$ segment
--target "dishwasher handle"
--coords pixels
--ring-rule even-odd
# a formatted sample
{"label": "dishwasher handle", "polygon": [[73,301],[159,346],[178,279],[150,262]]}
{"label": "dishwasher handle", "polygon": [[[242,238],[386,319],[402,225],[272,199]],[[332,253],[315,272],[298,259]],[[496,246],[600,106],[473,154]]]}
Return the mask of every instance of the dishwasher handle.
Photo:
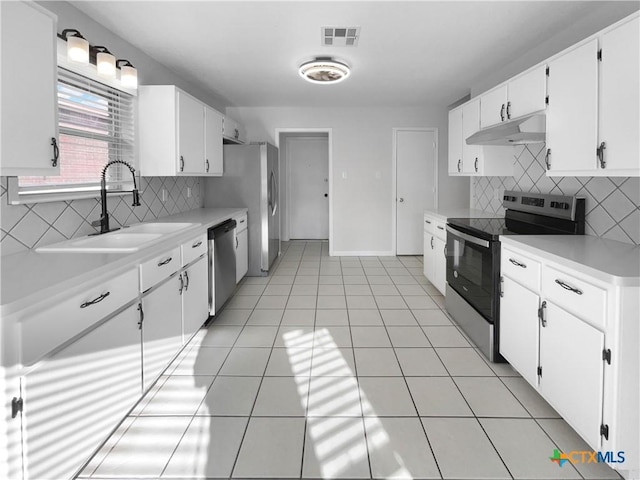
{"label": "dishwasher handle", "polygon": [[208,230],[208,240],[219,238],[219,237],[232,231],[235,229],[237,224],[235,220],[231,219],[213,227]]}

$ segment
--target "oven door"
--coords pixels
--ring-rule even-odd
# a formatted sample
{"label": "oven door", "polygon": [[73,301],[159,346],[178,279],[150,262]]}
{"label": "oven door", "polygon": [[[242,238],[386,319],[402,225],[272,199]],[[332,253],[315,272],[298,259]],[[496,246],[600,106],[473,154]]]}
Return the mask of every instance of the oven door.
{"label": "oven door", "polygon": [[447,263],[446,276],[448,284],[455,290],[489,322],[493,323],[497,317],[497,290],[499,278],[499,242],[495,241],[491,242],[477,237],[469,233],[461,231],[451,225],[447,225]]}

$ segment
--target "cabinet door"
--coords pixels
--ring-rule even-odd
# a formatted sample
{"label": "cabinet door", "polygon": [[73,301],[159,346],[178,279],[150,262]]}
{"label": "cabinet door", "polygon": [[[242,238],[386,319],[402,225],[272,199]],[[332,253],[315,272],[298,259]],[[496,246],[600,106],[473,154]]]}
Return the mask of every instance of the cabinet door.
{"label": "cabinet door", "polygon": [[205,105],[205,173],[214,176],[223,176],[223,144],[222,139],[223,117],[220,113]]}
{"label": "cabinet door", "polygon": [[178,107],[177,111],[178,119],[178,172],[185,174],[204,173],[205,169],[204,146],[204,105],[196,100],[180,91],[177,92]]}
{"label": "cabinet door", "polygon": [[133,305],[49,358],[40,363],[22,379],[24,407],[22,415],[26,479],[58,478],[71,478],[125,416],[141,395],[141,367],[139,317],[137,305]]}
{"label": "cabinet door", "polygon": [[546,116],[546,127],[547,147],[550,151],[549,159],[550,163],[549,174],[564,174],[571,175],[577,172],[596,171],[598,71],[597,50],[597,40],[593,40],[552,61],[549,65],[550,71],[548,82],[549,103]]}
{"label": "cabinet door", "polygon": [[465,174],[475,174],[479,172],[482,153],[482,147],[478,145],[468,145],[465,140],[480,129],[480,99],[478,98],[463,105],[462,110],[462,169]]}
{"label": "cabinet door", "polygon": [[462,137],[463,133],[462,116],[462,107],[449,111],[448,151],[449,165],[448,171],[451,174],[461,173],[462,169]]}
{"label": "cabinet door", "polygon": [[151,386],[182,346],[182,302],[181,295],[182,279],[181,275],[175,275],[165,283],[153,290],[142,299],[144,315],[142,334],[143,346],[143,374],[144,390]]}
{"label": "cabinet door", "polygon": [[434,268],[433,276],[434,280],[432,282],[437,289],[444,295],[446,288],[446,243],[438,237],[434,237],[434,247],[433,270]]}
{"label": "cabinet door", "polygon": [[424,238],[424,254],[423,258],[424,266],[424,272],[425,276],[431,283],[435,285],[435,244],[436,238],[431,234],[425,233]]}
{"label": "cabinet door", "polygon": [[246,229],[236,234],[236,284],[245,276],[248,271],[248,230]]}
{"label": "cabinet door", "polygon": [[499,348],[500,352],[519,373],[533,386],[537,388],[538,378],[537,374],[538,360],[538,348],[539,342],[538,321],[539,296],[504,275],[502,279],[502,290],[503,294],[500,300],[500,329]]}
{"label": "cabinet door", "polygon": [[52,143],[58,139],[57,118],[57,91],[56,22],[53,16],[37,5],[25,2],[0,2],[0,36],[1,86],[0,175],[59,175],[59,161],[53,166],[54,150]]}
{"label": "cabinet door", "polygon": [[617,171],[625,171],[629,175],[640,176],[640,140],[639,136],[640,128],[639,89],[640,53],[640,19],[636,18],[605,34],[601,39],[602,57],[600,72],[600,104],[599,142],[605,142],[604,159],[606,163],[604,172],[613,174]]}
{"label": "cabinet door", "polygon": [[183,343],[186,344],[193,335],[203,324],[207,320],[209,315],[208,294],[208,267],[206,257],[201,257],[199,260],[189,267],[183,272],[184,286],[182,297],[182,309]]}
{"label": "cabinet door", "polygon": [[482,128],[500,123],[506,119],[507,91],[507,85],[502,85],[480,96],[481,107],[480,116],[480,124]]}
{"label": "cabinet door", "polygon": [[516,118],[545,109],[546,87],[547,80],[546,75],[546,64],[538,67],[514,79],[508,83],[508,88],[507,119]]}
{"label": "cabinet door", "polygon": [[596,451],[600,445],[600,429],[602,413],[603,387],[603,366],[602,353],[604,346],[604,334],[547,300],[545,311],[546,326],[540,329],[540,363],[543,371],[539,381],[539,390],[545,398],[560,414],[587,442]]}

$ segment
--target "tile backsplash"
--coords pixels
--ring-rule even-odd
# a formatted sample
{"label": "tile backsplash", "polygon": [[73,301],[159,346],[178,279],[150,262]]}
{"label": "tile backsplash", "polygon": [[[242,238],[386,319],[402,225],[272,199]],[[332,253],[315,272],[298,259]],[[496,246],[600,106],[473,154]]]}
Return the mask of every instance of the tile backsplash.
{"label": "tile backsplash", "polygon": [[542,143],[515,147],[514,177],[473,177],[471,181],[471,207],[503,215],[502,198],[504,190],[575,195],[586,198],[586,234],[633,244],[640,245],[640,178],[612,177],[547,177],[545,173],[544,156],[546,147]]}
{"label": "tile backsplash", "polygon": [[[100,217],[101,207],[99,199],[86,199],[58,202],[50,202],[25,205],[9,205],[7,201],[7,177],[0,177],[0,228],[1,232],[0,249],[2,256],[92,233],[97,231],[90,223]],[[141,207],[131,207],[132,198],[130,194],[108,196],[108,208],[112,227],[118,227],[156,219],[161,217],[202,207],[204,203],[203,185],[199,177],[140,177]],[[162,201],[162,190],[166,190],[166,200]],[[192,196],[187,197],[189,188]]]}

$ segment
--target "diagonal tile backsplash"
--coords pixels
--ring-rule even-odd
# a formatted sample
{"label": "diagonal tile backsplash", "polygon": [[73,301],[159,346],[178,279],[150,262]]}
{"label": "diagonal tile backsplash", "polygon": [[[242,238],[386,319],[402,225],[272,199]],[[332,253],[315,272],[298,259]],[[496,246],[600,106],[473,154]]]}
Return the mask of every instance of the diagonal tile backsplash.
{"label": "diagonal tile backsplash", "polygon": [[[101,206],[98,198],[56,202],[39,203],[27,205],[9,205],[7,201],[7,177],[0,177],[0,252],[4,255],[10,254],[72,238],[86,235],[97,231],[90,223],[100,217]],[[108,206],[112,227],[120,227],[154,219],[202,207],[204,203],[203,187],[199,177],[140,177],[141,207],[131,207],[131,195],[109,195]],[[162,201],[162,190],[166,190],[166,200]],[[187,196],[190,188],[192,196]]]}
{"label": "diagonal tile backsplash", "polygon": [[578,196],[586,198],[586,234],[633,244],[640,245],[640,177],[549,177],[545,176],[544,157],[545,147],[542,143],[515,147],[514,177],[471,177],[471,207],[503,215],[502,198],[504,190],[513,190],[526,192],[553,193]]}

